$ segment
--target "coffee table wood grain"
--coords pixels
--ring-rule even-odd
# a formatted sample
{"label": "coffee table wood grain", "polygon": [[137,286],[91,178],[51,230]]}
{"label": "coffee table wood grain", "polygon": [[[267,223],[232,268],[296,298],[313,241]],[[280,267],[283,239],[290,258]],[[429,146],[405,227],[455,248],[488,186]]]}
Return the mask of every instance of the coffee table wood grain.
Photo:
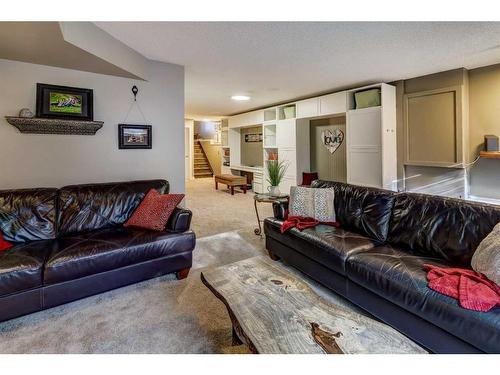
{"label": "coffee table wood grain", "polygon": [[276,353],[313,354],[322,353],[426,353],[426,351],[397,331],[382,323],[345,307],[334,305],[321,298],[302,278],[297,272],[291,272],[279,262],[274,262],[263,255],[204,271],[200,275],[203,282],[227,307],[233,326],[233,344],[244,342],[253,353]]}

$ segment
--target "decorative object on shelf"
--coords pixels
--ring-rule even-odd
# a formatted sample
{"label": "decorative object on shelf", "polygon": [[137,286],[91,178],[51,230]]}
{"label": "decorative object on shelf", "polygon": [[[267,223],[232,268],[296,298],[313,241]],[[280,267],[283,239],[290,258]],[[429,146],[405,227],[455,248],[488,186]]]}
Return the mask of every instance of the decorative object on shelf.
{"label": "decorative object on shelf", "polygon": [[262,133],[251,133],[249,134],[245,134],[245,142],[249,143],[250,142],[261,142],[263,141],[263,137]]}
{"label": "decorative object on shelf", "polygon": [[493,135],[485,135],[484,138],[484,151],[489,152],[498,152],[499,150],[499,139],[497,136]]}
{"label": "decorative object on shelf", "polygon": [[37,83],[36,108],[36,114],[38,118],[65,119],[74,119],[84,121],[93,121],[93,89],[88,89]]}
{"label": "decorative object on shelf", "polygon": [[19,113],[19,117],[24,118],[33,118],[34,116],[33,112],[30,109],[26,108],[22,108]]}
{"label": "decorative object on shelf", "polygon": [[292,106],[287,106],[283,107],[284,118],[287,119],[295,118],[296,115],[295,114],[296,110],[295,105],[290,105]]}
{"label": "decorative object on shelf", "polygon": [[270,151],[268,154],[268,161],[274,161],[278,160],[278,153],[275,151]]}
{"label": "decorative object on shelf", "polygon": [[267,172],[268,176],[267,180],[270,185],[268,188],[269,194],[272,196],[278,196],[281,194],[279,190],[279,186],[285,174],[288,167],[283,161],[273,160],[266,163]]}
{"label": "decorative object on shelf", "polygon": [[16,127],[21,133],[40,134],[52,134],[75,135],[94,135],[103,125],[103,121],[89,121],[69,120],[57,119],[35,118],[28,118],[9,116],[5,116],[8,123]]}
{"label": "decorative object on shelf", "polygon": [[150,125],[119,124],[118,127],[119,149],[152,149],[152,126]]}
{"label": "decorative object on shelf", "polygon": [[373,89],[370,89],[356,92],[354,93],[355,103],[355,108],[360,109],[370,107],[381,106],[381,91],[378,87]]}
{"label": "decorative object on shelf", "polygon": [[330,153],[333,154],[340,146],[343,143],[344,139],[344,134],[342,130],[340,129],[334,129],[333,132],[329,130],[325,130],[321,132],[322,142]]}

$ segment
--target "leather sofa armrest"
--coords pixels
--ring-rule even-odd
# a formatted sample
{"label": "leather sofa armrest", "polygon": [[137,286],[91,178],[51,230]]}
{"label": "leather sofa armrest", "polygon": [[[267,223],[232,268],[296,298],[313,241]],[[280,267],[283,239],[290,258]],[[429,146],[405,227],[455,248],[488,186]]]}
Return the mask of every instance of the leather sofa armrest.
{"label": "leather sofa armrest", "polygon": [[274,217],[277,219],[281,220],[285,220],[288,213],[289,202],[288,200],[286,201],[279,201],[273,202],[273,207]]}
{"label": "leather sofa armrest", "polygon": [[177,207],[174,211],[170,217],[165,229],[176,232],[184,232],[189,230],[192,216],[192,212],[190,210]]}

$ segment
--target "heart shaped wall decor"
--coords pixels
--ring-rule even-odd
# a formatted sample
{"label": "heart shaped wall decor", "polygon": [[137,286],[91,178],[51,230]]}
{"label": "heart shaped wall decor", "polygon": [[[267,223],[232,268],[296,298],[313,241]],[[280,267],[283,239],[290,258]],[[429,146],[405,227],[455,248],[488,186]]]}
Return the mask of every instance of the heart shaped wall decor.
{"label": "heart shaped wall decor", "polygon": [[333,130],[333,132],[329,130],[325,130],[321,132],[322,141],[325,146],[330,153],[332,154],[339,148],[342,143],[344,139],[344,134],[342,130],[340,129],[337,129]]}

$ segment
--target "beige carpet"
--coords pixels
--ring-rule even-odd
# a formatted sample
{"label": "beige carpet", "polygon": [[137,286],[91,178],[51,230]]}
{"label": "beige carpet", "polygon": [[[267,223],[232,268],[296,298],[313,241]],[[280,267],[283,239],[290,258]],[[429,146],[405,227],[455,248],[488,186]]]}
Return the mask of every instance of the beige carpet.
{"label": "beige carpet", "polygon": [[[205,178],[188,181],[186,185],[187,194],[186,199],[186,206],[193,211],[193,216],[192,227],[199,238],[214,234],[237,230],[244,230],[244,233],[249,234],[254,243],[263,245],[263,241],[257,241],[260,237],[254,235],[253,230],[257,225],[253,198],[254,194],[251,191],[244,194],[236,188],[234,197],[229,193],[224,185],[219,184],[219,190],[215,191],[213,178]],[[257,204],[261,218],[272,216],[272,209],[271,204]]]}

